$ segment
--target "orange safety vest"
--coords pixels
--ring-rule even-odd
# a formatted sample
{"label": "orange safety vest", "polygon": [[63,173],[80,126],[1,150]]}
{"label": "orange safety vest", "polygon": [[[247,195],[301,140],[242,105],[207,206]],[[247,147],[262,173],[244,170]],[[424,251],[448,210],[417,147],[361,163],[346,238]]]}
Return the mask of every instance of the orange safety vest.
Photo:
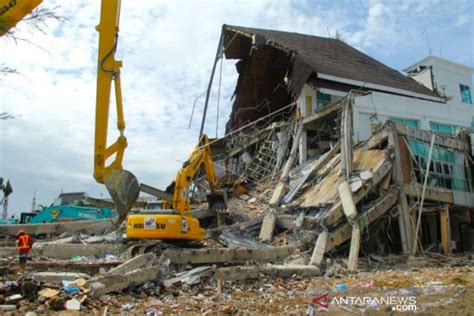
{"label": "orange safety vest", "polygon": [[29,251],[32,243],[32,237],[31,237],[28,235],[23,235],[19,237],[18,244],[18,250],[21,251]]}

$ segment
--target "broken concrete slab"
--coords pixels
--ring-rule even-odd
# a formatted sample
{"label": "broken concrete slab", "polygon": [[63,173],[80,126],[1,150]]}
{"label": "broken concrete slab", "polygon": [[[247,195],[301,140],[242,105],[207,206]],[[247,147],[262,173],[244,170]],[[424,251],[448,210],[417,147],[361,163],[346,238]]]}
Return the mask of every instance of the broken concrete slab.
{"label": "broken concrete slab", "polygon": [[[382,164],[372,171],[373,175],[372,179],[366,183],[362,188],[353,194],[353,199],[356,204],[365,197],[374,187],[378,185],[383,178],[388,174],[392,167],[392,162],[389,160],[385,160]],[[334,226],[344,215],[342,204],[339,200],[337,203],[333,205],[331,209],[325,216],[325,224],[329,227]],[[357,159],[357,153],[356,156]]]}
{"label": "broken concrete slab", "polygon": [[271,211],[264,216],[259,236],[260,241],[270,241],[272,240],[277,218],[275,212]]}
{"label": "broken concrete slab", "polygon": [[327,242],[328,235],[328,231],[327,230],[323,230],[318,236],[310,261],[310,265],[318,266],[318,268],[321,264],[323,260]]}
{"label": "broken concrete slab", "polygon": [[201,264],[224,263],[244,263],[248,261],[266,262],[279,261],[291,255],[295,251],[296,247],[294,246],[280,246],[282,247],[262,248],[257,249],[247,248],[226,248],[204,249],[169,249],[162,253],[162,257],[169,259],[171,263],[180,264]]}
{"label": "broken concrete slab", "polygon": [[110,275],[115,274],[123,274],[141,268],[150,262],[155,256],[153,253],[149,253],[145,254],[142,254],[135,257],[110,270],[104,274]]}
{"label": "broken concrete slab", "polygon": [[33,273],[30,273],[29,276],[39,281],[51,283],[59,283],[64,280],[71,281],[81,278],[87,279],[91,277],[90,276],[84,273],[62,272],[37,272]]}
{"label": "broken concrete slab", "polygon": [[77,261],[71,260],[42,260],[38,261],[36,260],[28,262],[28,267],[29,267],[36,271],[45,271],[53,269],[56,271],[78,272],[82,272],[90,274],[94,274],[98,273],[102,269],[108,269],[113,268],[119,265],[123,262],[122,260],[114,261],[100,259],[98,260],[91,260],[86,260]]}
{"label": "broken concrete slab", "polygon": [[350,186],[347,180],[342,180],[338,186],[338,191],[339,195],[342,205],[345,216],[350,220],[354,220],[357,216],[357,211],[356,206],[354,202],[353,196],[351,191]]}
{"label": "broken concrete slab", "polygon": [[204,276],[211,274],[214,268],[210,266],[203,266],[192,269],[192,270],[179,273],[173,278],[169,279],[163,281],[163,285],[167,288],[172,286],[176,283],[181,282],[186,284],[191,285],[199,283]]}
{"label": "broken concrete slab", "polygon": [[[292,229],[298,226],[297,223],[298,218],[293,215],[278,215],[277,218],[276,224],[279,228],[286,229]],[[317,217],[309,216],[304,216],[302,220],[302,222],[299,226],[299,228],[306,229],[312,229],[318,225],[320,221],[321,220]]]}
{"label": "broken concrete slab", "polygon": [[[97,256],[101,257],[107,254],[111,254],[117,256],[119,256],[122,252],[126,250],[126,246],[121,244],[62,244],[34,243],[32,250],[32,256],[41,256],[54,258],[59,259],[68,259],[74,256],[81,256],[92,257]],[[1,254],[1,247],[0,252]]]}
{"label": "broken concrete slab", "polygon": [[348,267],[348,272],[356,272],[358,263],[359,254],[360,246],[360,242],[361,236],[360,227],[359,223],[355,221],[355,222],[352,223],[352,232],[350,249],[347,268]]}
{"label": "broken concrete slab", "polygon": [[[360,216],[363,222],[367,225],[374,221],[396,204],[398,197],[398,191],[396,188],[392,188],[388,193],[379,200],[376,204]],[[347,222],[334,231],[330,233],[326,246],[326,252],[331,251],[335,247],[341,244],[345,241],[351,238],[352,232],[352,225]]]}
{"label": "broken concrete slab", "polygon": [[310,277],[319,276],[321,273],[319,267],[308,265],[277,265],[267,264],[269,265],[257,266],[237,266],[221,268],[217,270],[215,275],[216,279],[223,281],[233,281],[260,278],[262,274],[283,278],[291,277],[295,275],[302,277]]}
{"label": "broken concrete slab", "polygon": [[153,280],[159,278],[161,266],[153,266],[146,268],[132,271],[124,274],[112,275],[107,275],[95,278],[88,281],[85,285],[91,292],[90,296],[96,298],[108,293],[117,292],[122,290],[128,287],[140,285]]}

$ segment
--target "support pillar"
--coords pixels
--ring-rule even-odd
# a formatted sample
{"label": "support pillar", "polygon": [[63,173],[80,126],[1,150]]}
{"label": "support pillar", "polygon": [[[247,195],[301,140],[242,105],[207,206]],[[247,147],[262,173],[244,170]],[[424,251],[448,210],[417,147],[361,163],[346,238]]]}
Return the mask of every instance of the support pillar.
{"label": "support pillar", "polygon": [[399,222],[401,240],[402,244],[402,251],[405,253],[411,253],[411,248],[413,244],[413,229],[411,224],[409,215],[408,210],[408,202],[405,193],[403,189],[403,169],[401,159],[400,144],[398,132],[394,124],[391,124],[388,139],[389,144],[394,148],[395,158],[393,166],[393,178],[400,188],[398,201],[399,207],[398,206],[399,211],[398,224]]}

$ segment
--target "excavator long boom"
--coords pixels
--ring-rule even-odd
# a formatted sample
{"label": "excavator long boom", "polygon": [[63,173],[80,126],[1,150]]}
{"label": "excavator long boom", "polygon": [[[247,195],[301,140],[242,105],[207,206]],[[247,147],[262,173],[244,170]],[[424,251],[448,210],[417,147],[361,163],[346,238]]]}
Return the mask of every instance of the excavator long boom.
{"label": "excavator long boom", "polygon": [[0,0],[0,36],[4,35],[28,14],[32,12],[43,0]]}
{"label": "excavator long boom", "polygon": [[[125,129],[120,76],[121,61],[115,59],[115,53],[117,49],[118,41],[121,0],[102,0],[100,22],[96,29],[99,33],[99,41],[97,75],[96,113],[95,132],[94,167],[94,177],[97,182],[105,184],[122,218],[126,215],[137,198],[139,193],[139,185],[135,176],[122,168],[122,161],[127,143],[127,139],[124,134]],[[112,81],[114,85],[116,103],[118,138],[113,144],[107,146],[108,123],[112,85]],[[106,166],[107,159],[115,155],[114,160]]]}

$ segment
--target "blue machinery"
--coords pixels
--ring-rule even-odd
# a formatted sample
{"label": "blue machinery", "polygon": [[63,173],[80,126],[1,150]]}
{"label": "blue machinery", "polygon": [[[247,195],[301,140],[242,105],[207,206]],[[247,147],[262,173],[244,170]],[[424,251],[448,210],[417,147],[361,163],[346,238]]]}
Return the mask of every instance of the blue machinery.
{"label": "blue machinery", "polygon": [[69,205],[60,205],[56,206],[51,206],[44,209],[29,219],[28,224],[35,224],[70,221],[85,220],[96,220],[112,218],[118,216],[117,212],[108,208],[102,208],[81,206]]}

